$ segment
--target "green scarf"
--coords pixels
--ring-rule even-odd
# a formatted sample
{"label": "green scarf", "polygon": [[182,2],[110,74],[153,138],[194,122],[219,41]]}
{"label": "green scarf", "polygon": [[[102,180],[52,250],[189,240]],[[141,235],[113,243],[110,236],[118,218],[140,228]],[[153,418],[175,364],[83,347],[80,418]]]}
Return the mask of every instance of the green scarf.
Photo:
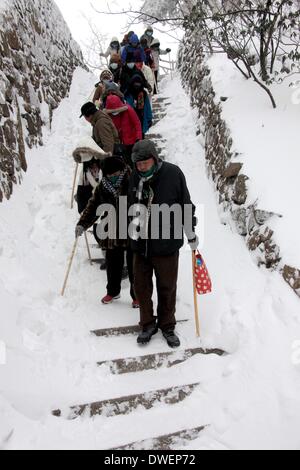
{"label": "green scarf", "polygon": [[144,178],[148,178],[152,176],[153,176],[154,173],[156,169],[156,164],[155,164],[146,172],[140,172],[140,175]]}
{"label": "green scarf", "polygon": [[117,184],[120,177],[121,176],[113,176],[108,178],[112,185],[115,186],[117,185],[115,184]]}

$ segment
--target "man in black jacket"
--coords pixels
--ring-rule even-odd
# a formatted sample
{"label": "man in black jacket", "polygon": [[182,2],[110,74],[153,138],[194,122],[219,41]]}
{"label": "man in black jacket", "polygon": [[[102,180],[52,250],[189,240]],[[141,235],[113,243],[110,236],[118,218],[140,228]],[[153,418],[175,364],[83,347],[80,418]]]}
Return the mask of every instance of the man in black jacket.
{"label": "man in black jacket", "polygon": [[122,67],[122,71],[120,79],[120,88],[121,92],[125,95],[128,93],[130,84],[131,82],[133,77],[137,75],[141,78],[143,84],[143,88],[147,89],[150,93],[153,91],[151,86],[147,81],[142,71],[137,68],[135,59],[134,58],[133,54],[129,53],[128,56],[126,64]]}
{"label": "man in black jacket", "polygon": [[[140,304],[141,314],[140,326],[142,330],[138,338],[138,344],[147,344],[160,328],[170,347],[180,347],[180,341],[175,332],[176,321],[175,317],[179,258],[179,251],[184,244],[184,231],[192,248],[196,250],[198,241],[195,231],[196,222],[195,213],[195,206],[192,204],[185,177],[180,168],[174,165],[160,160],[154,143],[148,140],[144,140],[135,144],[132,155],[134,170],[129,183],[129,203],[131,207],[135,205],[136,213],[131,214],[133,218],[130,235],[132,249],[134,253],[134,279],[135,291]],[[157,322],[154,314],[152,297],[153,292],[153,272],[156,278],[158,299]]]}

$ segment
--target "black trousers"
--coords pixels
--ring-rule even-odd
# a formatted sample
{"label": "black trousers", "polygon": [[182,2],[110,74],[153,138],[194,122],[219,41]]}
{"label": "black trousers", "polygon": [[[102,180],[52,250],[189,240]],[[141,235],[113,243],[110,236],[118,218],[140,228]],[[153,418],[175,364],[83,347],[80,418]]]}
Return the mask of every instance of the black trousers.
{"label": "black trousers", "polygon": [[154,286],[153,285],[153,275],[155,273],[158,298],[158,307],[157,311],[158,327],[163,331],[175,330],[176,320],[175,315],[176,311],[177,285],[179,265],[179,251],[173,255],[169,256],[159,256],[146,258],[138,254],[134,253],[134,279],[135,291],[140,304],[140,312],[141,316],[140,325],[143,330],[155,324],[156,320],[154,313],[153,303],[152,299]]}
{"label": "black trousers", "polygon": [[127,257],[127,264],[130,283],[131,288],[130,293],[133,300],[137,300],[136,299],[134,288],[133,265],[133,253],[129,248],[127,251],[123,248],[116,248],[112,249],[108,249],[106,252],[107,274],[107,293],[109,296],[116,297],[121,293],[122,276],[123,272],[125,257],[125,252]]}

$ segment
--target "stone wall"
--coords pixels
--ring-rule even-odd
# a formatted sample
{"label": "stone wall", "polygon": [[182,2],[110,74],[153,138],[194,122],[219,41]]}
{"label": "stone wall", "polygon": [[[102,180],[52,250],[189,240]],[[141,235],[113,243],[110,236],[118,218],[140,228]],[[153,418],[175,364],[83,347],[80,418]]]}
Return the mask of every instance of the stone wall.
{"label": "stone wall", "polygon": [[9,198],[13,191],[13,185],[21,182],[23,172],[27,170],[26,149],[43,143],[43,125],[50,125],[53,111],[66,96],[70,88],[74,70],[78,66],[83,66],[83,58],[78,45],[74,42],[63,18],[53,0],[6,0],[6,6],[0,8],[0,203],[4,197]]}
{"label": "stone wall", "polygon": [[248,204],[248,176],[243,173],[243,165],[239,160],[239,154],[234,148],[234,144],[230,130],[222,116],[222,99],[226,100],[225,96],[218,102],[213,87],[209,69],[206,63],[206,58],[199,46],[201,39],[197,31],[188,31],[186,35],[179,54],[179,64],[183,85],[190,94],[192,106],[198,110],[199,125],[197,133],[202,134],[205,144],[205,152],[208,171],[213,181],[217,191],[220,204],[229,223],[234,226],[240,235],[244,237],[248,248],[253,254],[259,266],[264,266],[268,269],[279,270],[287,283],[292,287],[296,294],[300,297],[300,270],[287,266],[281,256],[280,248],[274,240],[274,233],[268,225],[268,221],[273,217],[281,216],[261,209],[258,204]]}

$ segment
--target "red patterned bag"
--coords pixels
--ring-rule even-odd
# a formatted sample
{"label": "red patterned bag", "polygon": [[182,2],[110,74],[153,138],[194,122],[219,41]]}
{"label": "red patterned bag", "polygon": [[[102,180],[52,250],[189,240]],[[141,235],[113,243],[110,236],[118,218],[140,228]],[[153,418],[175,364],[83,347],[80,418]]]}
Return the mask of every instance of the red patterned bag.
{"label": "red patterned bag", "polygon": [[201,255],[199,251],[195,254],[195,265],[194,270],[195,284],[197,292],[199,295],[203,295],[208,294],[212,292],[212,282],[207,268],[202,256]]}

